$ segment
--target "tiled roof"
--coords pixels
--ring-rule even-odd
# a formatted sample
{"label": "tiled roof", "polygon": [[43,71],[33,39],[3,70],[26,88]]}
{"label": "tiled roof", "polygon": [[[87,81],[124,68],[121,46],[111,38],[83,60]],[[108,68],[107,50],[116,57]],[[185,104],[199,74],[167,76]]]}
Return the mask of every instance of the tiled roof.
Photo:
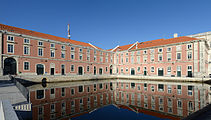
{"label": "tiled roof", "polygon": [[[143,42],[137,43],[137,47],[135,44],[130,50],[132,50],[146,48],[159,46],[171,44],[183,42],[189,41],[198,40],[198,39],[190,37],[182,36],[183,37],[179,37],[167,39],[160,39],[154,40]],[[120,46],[117,48],[115,49],[121,51],[128,50],[128,48],[129,48],[134,44],[130,44],[128,45]]]}
{"label": "tiled roof", "polygon": [[[28,35],[30,36],[42,38],[52,40],[63,42],[70,43],[75,45],[79,45],[87,47],[91,47],[94,48],[94,47],[87,43],[74,40],[70,39],[68,39],[52,35],[38,32],[33,31],[25,29],[15,27],[2,24],[0,24],[0,30],[5,30],[9,32],[12,32],[20,34]],[[97,47],[96,48],[103,50],[101,48]]]}

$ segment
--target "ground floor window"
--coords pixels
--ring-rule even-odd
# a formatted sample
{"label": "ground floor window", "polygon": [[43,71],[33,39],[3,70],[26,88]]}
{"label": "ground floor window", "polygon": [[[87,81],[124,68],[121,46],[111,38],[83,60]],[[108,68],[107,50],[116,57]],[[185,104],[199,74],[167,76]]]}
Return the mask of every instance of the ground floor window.
{"label": "ground floor window", "polygon": [[24,62],[24,70],[29,70],[29,62]]}

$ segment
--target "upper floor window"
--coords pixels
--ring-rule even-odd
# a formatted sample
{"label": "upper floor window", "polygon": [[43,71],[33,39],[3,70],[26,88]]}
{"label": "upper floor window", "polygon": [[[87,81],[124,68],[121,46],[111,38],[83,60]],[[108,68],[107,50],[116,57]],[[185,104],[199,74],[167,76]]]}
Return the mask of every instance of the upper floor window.
{"label": "upper floor window", "polygon": [[51,50],[51,57],[55,57],[55,50]]}
{"label": "upper floor window", "polygon": [[140,51],[139,52],[138,50],[137,55],[140,55]]}
{"label": "upper floor window", "polygon": [[38,56],[43,56],[43,49],[42,48],[38,48]]}
{"label": "upper floor window", "polygon": [[192,45],[190,44],[188,44],[187,47],[187,49],[192,49]]}
{"label": "upper floor window", "polygon": [[142,52],[145,54],[147,54],[147,51],[145,50]]}
{"label": "upper floor window", "polygon": [[90,53],[90,49],[87,49],[87,53]]}
{"label": "upper floor window", "polygon": [[162,52],[163,50],[164,49],[160,48],[159,47],[158,52]]}
{"label": "upper floor window", "polygon": [[14,45],[12,44],[8,44],[7,47],[7,52],[10,53],[14,53]]}
{"label": "upper floor window", "polygon": [[83,59],[83,55],[81,54],[80,54],[79,59],[82,60]]}
{"label": "upper floor window", "polygon": [[10,41],[14,41],[14,36],[8,36],[7,40]]}
{"label": "upper floor window", "polygon": [[94,50],[94,54],[98,53],[96,52],[98,51]]}
{"label": "upper floor window", "polygon": [[61,53],[61,58],[65,58],[65,52],[63,50]]}
{"label": "upper floor window", "polygon": [[75,59],[74,54],[75,53],[71,53],[71,59]]}
{"label": "upper floor window", "polygon": [[159,55],[159,61],[162,61],[163,57],[162,59],[162,55]]}
{"label": "upper floor window", "polygon": [[170,52],[171,51],[171,47],[168,47],[167,50],[167,52]]}
{"label": "upper floor window", "polygon": [[79,52],[82,52],[84,50],[81,48],[79,48]]}
{"label": "upper floor window", "polygon": [[154,49],[151,49],[150,52],[152,54],[154,54]]}
{"label": "upper floor window", "polygon": [[100,55],[103,55],[103,52],[100,52]]}
{"label": "upper floor window", "polygon": [[176,51],[181,51],[181,46],[179,45],[180,46],[176,46]]}
{"label": "upper floor window", "polygon": [[51,48],[55,48],[55,44],[53,43],[51,43],[50,46]]}
{"label": "upper floor window", "polygon": [[188,59],[192,59],[192,52],[188,52],[188,57],[187,55]]}
{"label": "upper floor window", "polygon": [[43,42],[42,41],[38,41],[38,45],[41,46],[43,46]]}
{"label": "upper floor window", "polygon": [[29,55],[30,51],[29,46],[24,46],[24,53],[25,55]]}
{"label": "upper floor window", "polygon": [[24,42],[25,44],[29,44],[30,42],[30,40],[26,38],[25,37]]}
{"label": "upper floor window", "polygon": [[63,50],[65,50],[65,45],[62,45],[61,48]]}
{"label": "upper floor window", "polygon": [[74,51],[76,49],[73,47],[71,47],[71,51]]}
{"label": "upper floor window", "polygon": [[180,60],[181,58],[181,53],[177,53],[177,60]]}

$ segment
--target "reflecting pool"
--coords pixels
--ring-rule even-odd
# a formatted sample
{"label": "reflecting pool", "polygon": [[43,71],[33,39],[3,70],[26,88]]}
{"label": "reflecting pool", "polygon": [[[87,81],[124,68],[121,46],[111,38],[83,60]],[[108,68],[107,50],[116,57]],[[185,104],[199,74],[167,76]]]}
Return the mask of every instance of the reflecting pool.
{"label": "reflecting pool", "polygon": [[60,120],[131,120],[154,120],[181,119],[201,109],[210,103],[210,85],[206,84],[185,82],[178,83],[174,82],[170,82],[135,80],[99,80],[97,81],[93,81],[71,82],[61,83],[39,84],[27,87],[29,91],[29,100],[32,105],[32,119],[37,120],[62,119]]}

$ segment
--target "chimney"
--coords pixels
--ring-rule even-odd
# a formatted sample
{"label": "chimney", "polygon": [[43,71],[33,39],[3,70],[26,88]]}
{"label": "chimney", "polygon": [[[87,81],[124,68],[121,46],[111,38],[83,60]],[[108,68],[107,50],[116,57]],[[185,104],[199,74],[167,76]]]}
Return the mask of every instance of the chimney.
{"label": "chimney", "polygon": [[178,34],[176,33],[174,33],[173,37],[174,35],[174,38],[178,37]]}

